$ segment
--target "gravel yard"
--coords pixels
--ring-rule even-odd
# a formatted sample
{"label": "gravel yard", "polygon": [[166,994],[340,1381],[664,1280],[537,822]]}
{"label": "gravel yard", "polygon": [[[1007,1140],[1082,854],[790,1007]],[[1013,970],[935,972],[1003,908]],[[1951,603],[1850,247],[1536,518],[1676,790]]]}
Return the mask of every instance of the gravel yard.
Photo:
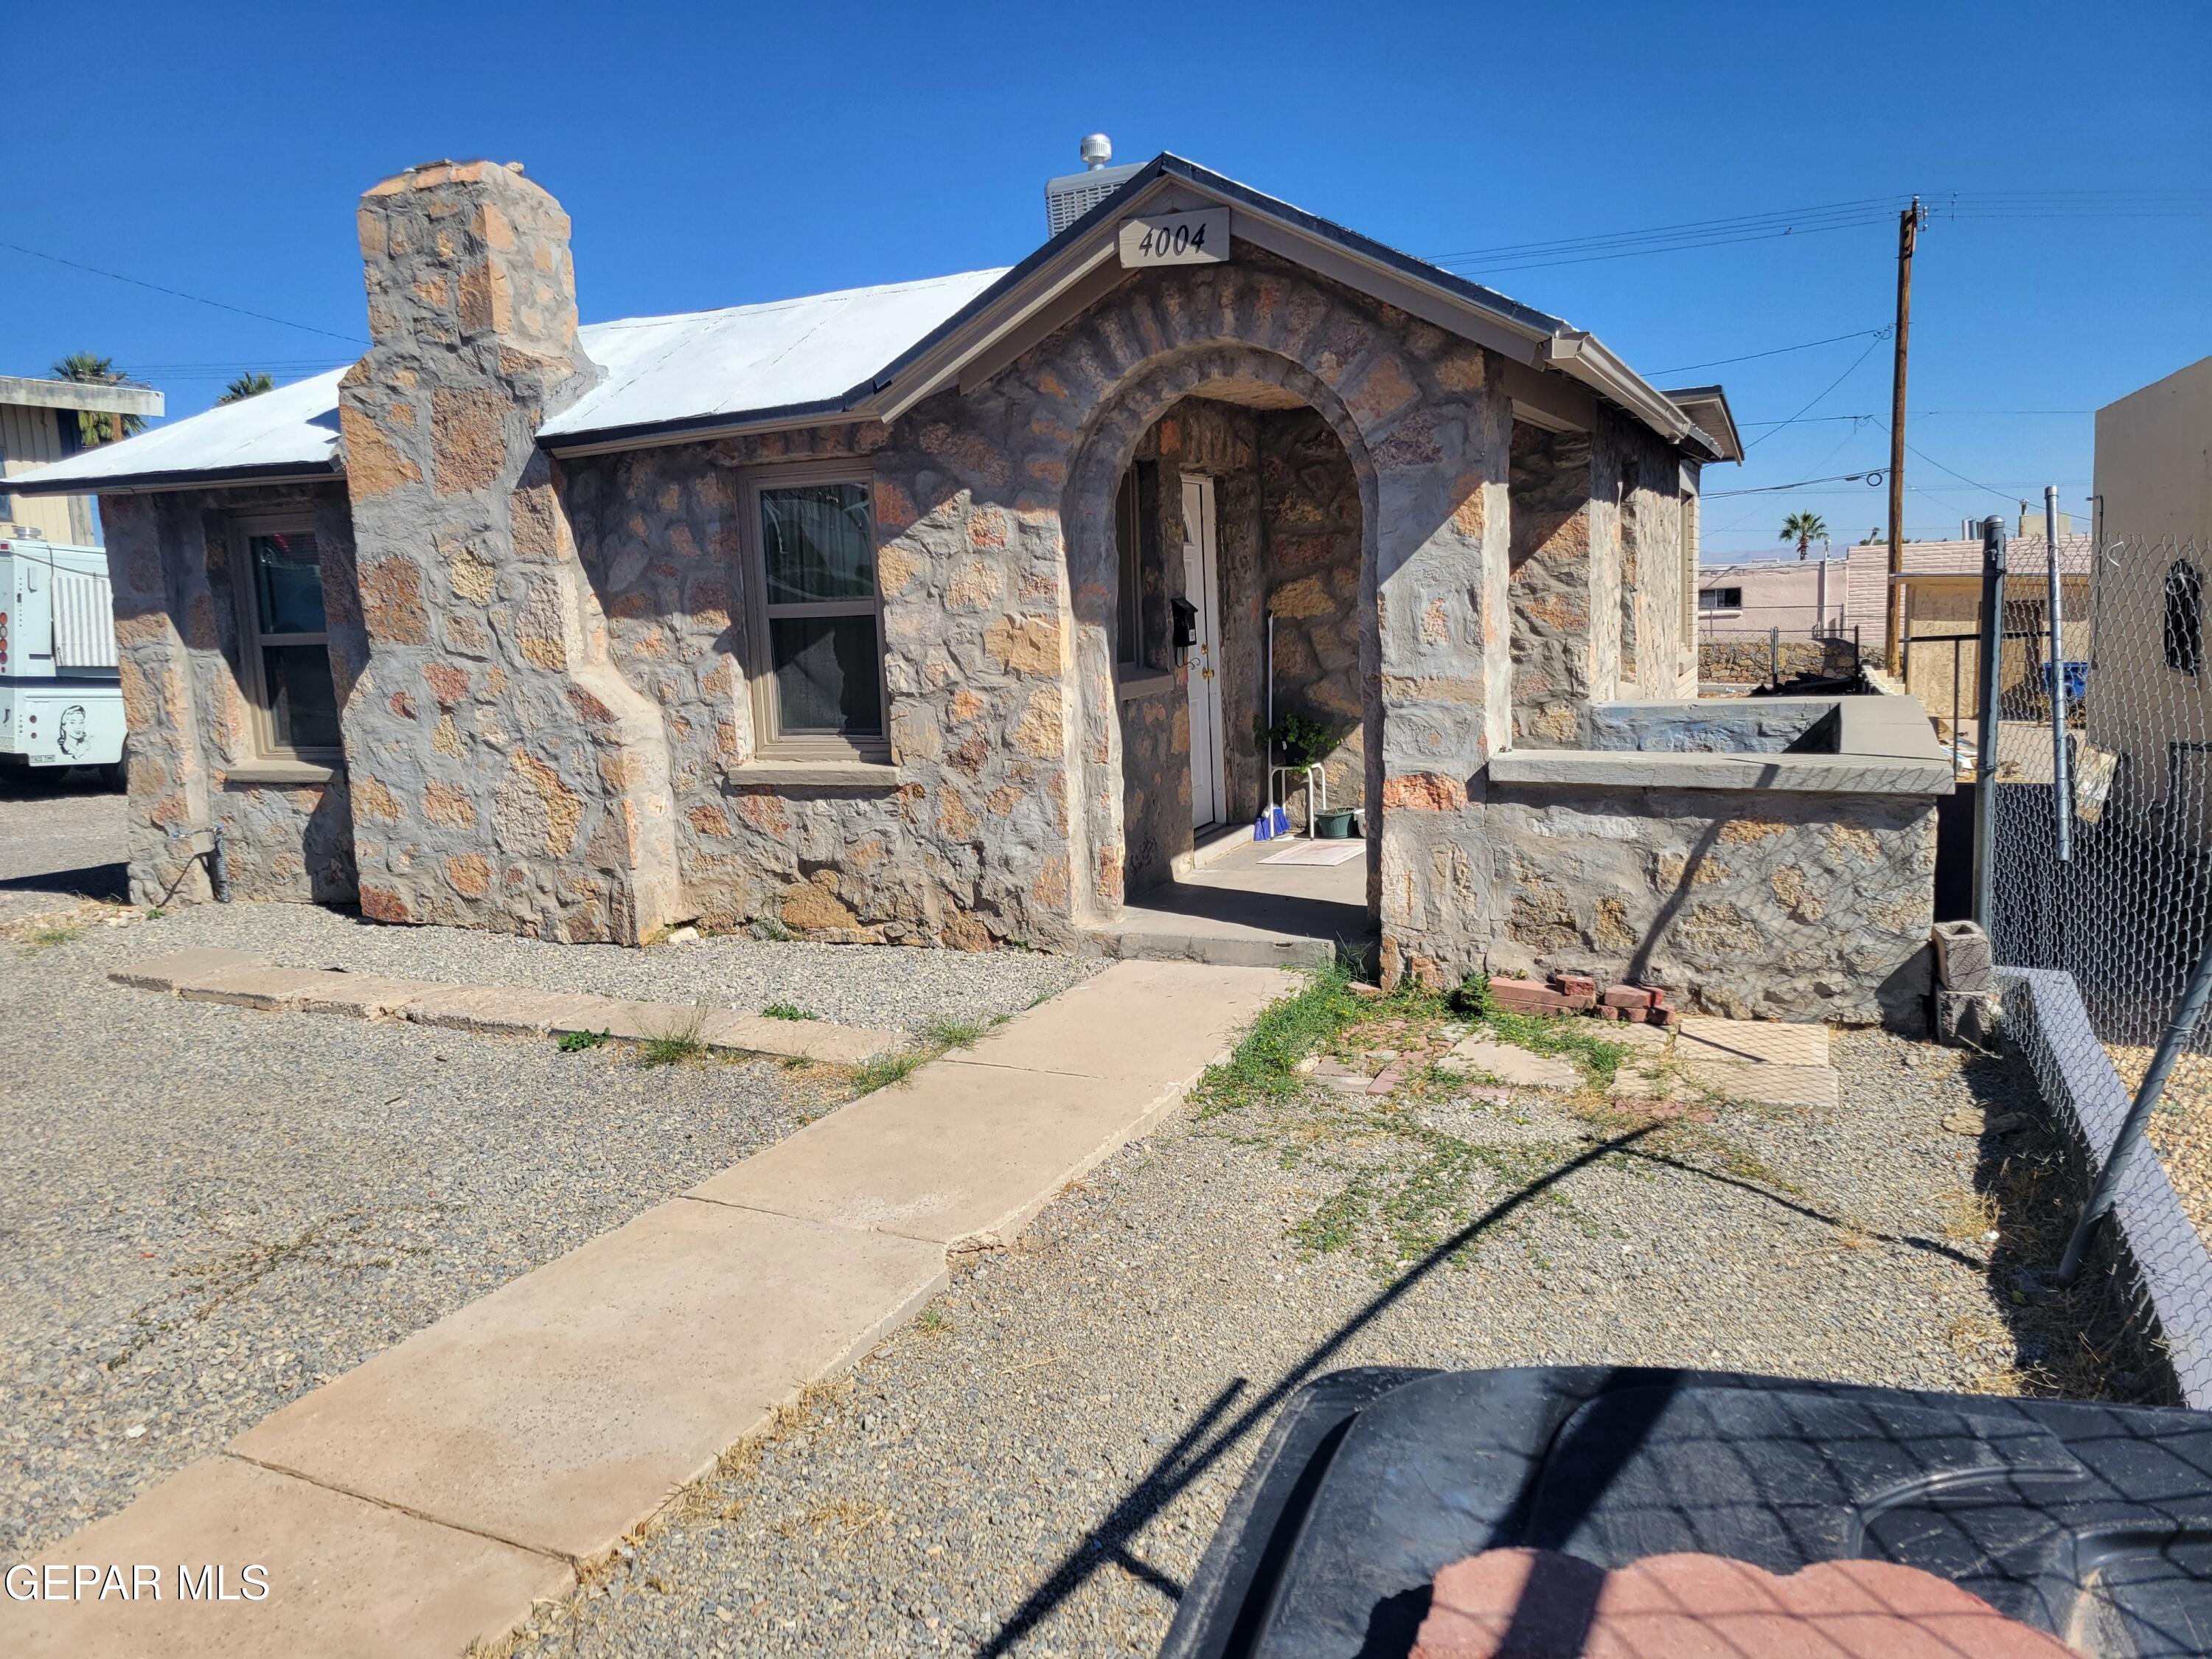
{"label": "gravel yard", "polygon": [[1731,1105],[1660,1118],[1614,1109],[1601,1096],[1420,1088],[1381,1101],[1315,1085],[1207,1115],[1202,1108],[1119,1155],[1042,1217],[1013,1249],[969,1261],[949,1293],[841,1382],[816,1390],[768,1441],[739,1448],[588,1588],[525,1627],[514,1651],[533,1656],[1150,1652],[1280,1398],[1310,1375],[1354,1364],[1672,1363],[1942,1389],[2088,1393],[2113,1382],[2076,1352],[2086,1322],[2071,1305],[2014,1299],[2017,1265],[2048,1262],[2063,1152],[2037,1126],[1964,1136],[1941,1124],[2032,1106],[2005,1066],[1876,1034],[1839,1036],[1840,1106],[1809,1111]]}
{"label": "gravel yard", "polygon": [[64,795],[0,802],[0,1558],[14,1559],[106,1513],[307,1389],[457,1308],[755,1152],[848,1097],[842,1072],[728,1059],[647,1070],[623,1044],[563,1055],[554,1045],[325,1016],[254,1013],[114,987],[104,976],[120,963],[203,943],[258,951],[285,963],[582,988],[744,1007],[793,1000],[830,1019],[921,1026],[1019,1010],[1079,977],[1085,967],[1058,959],[711,940],[642,952],[557,946],[441,930],[378,928],[301,906],[204,907],[156,919],[69,895],[100,885],[73,874],[115,852],[116,797]]}

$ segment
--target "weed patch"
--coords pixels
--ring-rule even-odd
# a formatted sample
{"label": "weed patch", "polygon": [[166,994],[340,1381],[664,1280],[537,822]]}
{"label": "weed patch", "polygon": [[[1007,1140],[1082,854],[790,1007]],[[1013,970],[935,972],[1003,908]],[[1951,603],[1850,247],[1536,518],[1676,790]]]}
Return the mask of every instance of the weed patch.
{"label": "weed patch", "polygon": [[565,1054],[579,1053],[600,1047],[610,1040],[611,1031],[604,1030],[595,1032],[586,1030],[565,1032],[557,1040],[558,1051]]}
{"label": "weed patch", "polygon": [[766,1006],[760,1011],[764,1017],[792,1022],[818,1020],[819,1015],[788,1002],[778,1002]]}
{"label": "weed patch", "polygon": [[1352,993],[1349,970],[1340,964],[1313,971],[1304,988],[1264,1010],[1227,1060],[1207,1069],[1191,1092],[1189,1099],[1200,1120],[1296,1093],[1300,1084],[1296,1069],[1300,1060],[1328,1044],[1369,1011],[1370,1004]]}
{"label": "weed patch", "polygon": [[665,1066],[697,1060],[706,1054],[708,1046],[702,1036],[708,1012],[704,1005],[696,1006],[681,1024],[663,1033],[649,1035],[640,1043],[638,1056],[640,1063],[647,1066]]}
{"label": "weed patch", "polygon": [[1455,1009],[1486,1025],[1498,1040],[1540,1055],[1565,1059],[1597,1087],[1609,1087],[1632,1050],[1628,1044],[1610,1041],[1599,1035],[1595,1021],[1577,1015],[1530,1015],[1500,1009],[1492,1001],[1486,980],[1470,977],[1450,999]]}

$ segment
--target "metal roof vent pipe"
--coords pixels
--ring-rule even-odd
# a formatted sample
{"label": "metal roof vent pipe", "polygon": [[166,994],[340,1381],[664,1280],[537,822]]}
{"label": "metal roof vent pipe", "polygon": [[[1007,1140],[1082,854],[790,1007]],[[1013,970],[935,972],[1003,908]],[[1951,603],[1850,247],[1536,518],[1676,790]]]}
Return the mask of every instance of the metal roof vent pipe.
{"label": "metal roof vent pipe", "polygon": [[1049,179],[1045,187],[1048,235],[1056,235],[1109,197],[1122,183],[1142,169],[1139,165],[1109,166],[1113,148],[1108,136],[1099,132],[1085,137],[1079,145],[1079,156],[1086,171]]}

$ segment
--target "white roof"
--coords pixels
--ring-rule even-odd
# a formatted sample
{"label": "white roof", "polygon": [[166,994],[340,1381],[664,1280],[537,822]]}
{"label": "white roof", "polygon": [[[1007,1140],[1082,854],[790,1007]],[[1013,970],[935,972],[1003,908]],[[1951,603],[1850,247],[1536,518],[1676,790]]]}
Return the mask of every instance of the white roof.
{"label": "white roof", "polygon": [[30,483],[98,483],[110,478],[200,473],[263,472],[288,466],[312,471],[330,465],[337,434],[337,385],[344,369],[337,369],[97,448],[9,480],[11,489]]}
{"label": "white roof", "polygon": [[[578,331],[584,350],[608,373],[601,383],[540,429],[548,437],[735,418],[836,401],[897,358],[1005,274],[993,270],[706,312],[588,325]],[[336,458],[338,369],[185,419],[10,479],[9,487],[68,483],[94,488],[108,480],[186,482],[190,475],[248,475],[329,469]]]}
{"label": "white roof", "polygon": [[852,289],[781,301],[588,325],[579,331],[586,352],[608,372],[606,380],[539,428],[549,438],[696,420],[725,420],[836,400],[889,365],[1003,276],[1004,270],[987,270],[921,281]]}

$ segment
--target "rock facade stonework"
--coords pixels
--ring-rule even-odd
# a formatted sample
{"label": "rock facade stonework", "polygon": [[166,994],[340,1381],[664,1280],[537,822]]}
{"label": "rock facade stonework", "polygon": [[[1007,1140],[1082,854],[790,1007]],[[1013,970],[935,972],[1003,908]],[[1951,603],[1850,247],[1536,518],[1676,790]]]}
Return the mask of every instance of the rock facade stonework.
{"label": "rock facade stonework", "polygon": [[1582,971],[1611,981],[1662,984],[1689,1010],[1734,1017],[1875,1023],[1915,1030],[1924,1022],[1929,990],[1936,812],[1933,798],[1674,789],[1573,789],[1493,786],[1486,803],[1487,878],[1499,906],[1488,963],[1492,973]]}
{"label": "rock facade stonework", "polygon": [[281,514],[313,526],[319,549],[332,679],[343,710],[366,662],[368,651],[356,600],[351,520],[342,484],[104,497],[101,509],[114,600],[129,758],[126,841],[132,902],[153,907],[186,903],[211,897],[211,854],[194,838],[213,830],[220,833],[232,897],[351,903],[356,892],[348,781],[341,768],[326,780],[274,781],[250,777],[257,757],[230,526],[240,514]]}
{"label": "rock facade stonework", "polygon": [[362,909],[378,921],[452,922],[562,939],[639,943],[683,916],[665,744],[657,711],[609,661],[605,622],[577,556],[537,426],[591,385],[598,372],[579,349],[567,218],[550,196],[513,170],[482,162],[419,168],[375,186],[363,198],[358,220],[374,346],[342,382],[340,411],[369,664],[344,724]]}

